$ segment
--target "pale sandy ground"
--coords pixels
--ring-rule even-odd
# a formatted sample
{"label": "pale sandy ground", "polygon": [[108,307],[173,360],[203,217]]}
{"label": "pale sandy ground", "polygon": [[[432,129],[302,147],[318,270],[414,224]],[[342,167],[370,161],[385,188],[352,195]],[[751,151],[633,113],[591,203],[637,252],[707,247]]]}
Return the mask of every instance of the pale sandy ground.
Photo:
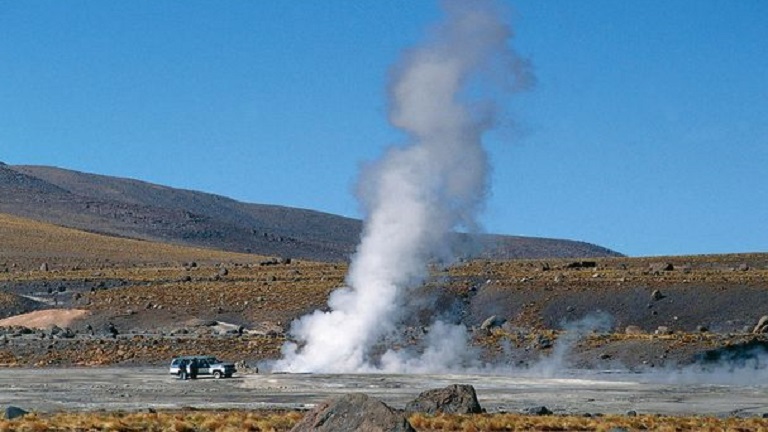
{"label": "pale sandy ground", "polygon": [[30,328],[43,329],[50,328],[55,325],[63,328],[70,327],[75,320],[82,318],[88,314],[88,311],[76,309],[50,309],[48,310],[41,310],[14,316],[0,320],[0,327],[21,326]]}
{"label": "pale sandy ground", "polygon": [[271,374],[237,375],[231,379],[216,380],[207,378],[190,381],[181,381],[171,377],[165,368],[62,368],[58,369],[0,369],[0,405],[12,404],[28,410],[43,412],[66,411],[165,409],[186,407],[209,408],[308,408],[331,396],[351,392],[361,392],[379,398],[394,407],[401,408],[423,390],[461,383],[475,386],[481,405],[491,412],[516,412],[529,407],[545,405],[556,413],[607,413],[623,414],[630,411],[676,415],[758,416],[768,412],[768,383],[738,384],[676,383],[665,382],[658,377],[625,373],[587,373],[553,378],[489,375],[370,375]]}

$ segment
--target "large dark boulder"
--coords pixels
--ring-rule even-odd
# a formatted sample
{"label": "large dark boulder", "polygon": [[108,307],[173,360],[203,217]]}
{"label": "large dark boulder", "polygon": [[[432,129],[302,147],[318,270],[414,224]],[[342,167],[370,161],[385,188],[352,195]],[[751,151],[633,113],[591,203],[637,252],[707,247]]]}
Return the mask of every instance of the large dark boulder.
{"label": "large dark boulder", "polygon": [[323,402],[305,416],[291,431],[296,432],[401,432],[416,432],[410,424],[404,414],[393,409],[380,401],[363,394],[349,394]]}
{"label": "large dark boulder", "polygon": [[431,414],[443,413],[458,414],[463,414],[482,413],[482,409],[477,399],[475,389],[470,385],[455,384],[441,389],[434,389],[423,392],[415,399],[407,404],[405,408],[406,412],[417,412]]}
{"label": "large dark boulder", "polygon": [[21,417],[25,416],[29,412],[27,411],[15,406],[8,406],[4,411],[4,415],[6,419],[11,420]]}

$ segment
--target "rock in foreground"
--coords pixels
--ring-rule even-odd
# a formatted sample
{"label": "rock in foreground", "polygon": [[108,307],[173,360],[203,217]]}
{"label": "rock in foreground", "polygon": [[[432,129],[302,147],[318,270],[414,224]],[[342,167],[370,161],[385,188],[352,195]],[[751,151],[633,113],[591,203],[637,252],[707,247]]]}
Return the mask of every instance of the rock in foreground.
{"label": "rock in foreground", "polygon": [[417,412],[429,414],[445,413],[454,414],[465,414],[482,413],[482,409],[477,399],[475,389],[470,385],[463,385],[456,384],[440,389],[434,389],[423,392],[414,400],[408,403],[405,408],[406,412]]}
{"label": "rock in foreground", "polygon": [[12,420],[26,415],[30,412],[15,406],[8,406],[4,411],[4,417],[8,420]]}
{"label": "rock in foreground", "polygon": [[291,431],[298,432],[416,432],[410,424],[404,414],[393,409],[380,401],[363,394],[348,394],[341,397],[324,402],[307,414]]}

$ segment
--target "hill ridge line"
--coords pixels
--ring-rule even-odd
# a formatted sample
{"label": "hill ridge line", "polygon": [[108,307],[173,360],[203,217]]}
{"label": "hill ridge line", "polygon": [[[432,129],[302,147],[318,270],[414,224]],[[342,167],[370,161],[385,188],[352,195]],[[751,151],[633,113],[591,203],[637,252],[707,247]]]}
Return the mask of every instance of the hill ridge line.
{"label": "hill ridge line", "polygon": [[[289,257],[331,262],[347,261],[358,246],[363,221],[320,211],[269,204],[247,203],[222,195],[161,185],[138,179],[95,174],[41,165],[12,165],[2,164],[0,171],[0,185],[0,212],[49,222],[57,225],[110,235],[271,256]],[[492,234],[455,234],[451,237],[451,245],[458,257],[513,258],[538,258],[622,256],[608,248],[581,241]]]}

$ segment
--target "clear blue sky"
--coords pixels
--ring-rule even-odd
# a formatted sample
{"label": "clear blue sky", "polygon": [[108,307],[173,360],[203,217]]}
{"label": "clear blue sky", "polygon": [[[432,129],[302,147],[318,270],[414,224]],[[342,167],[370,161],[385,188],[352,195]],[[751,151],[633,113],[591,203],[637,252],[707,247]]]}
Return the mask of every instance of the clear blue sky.
{"label": "clear blue sky", "polygon": [[[403,137],[386,122],[386,86],[389,69],[402,50],[419,41],[424,29],[441,15],[437,4],[427,0],[189,1],[0,1],[0,160],[10,164],[38,164],[131,178],[225,195],[244,201],[308,208],[360,218],[353,190],[361,163],[377,158],[388,145],[401,143]],[[585,240],[634,256],[768,251],[768,2],[760,0],[509,1],[516,37],[512,44],[532,62],[537,84],[532,90],[505,99],[506,115],[486,140],[492,163],[491,192],[481,222],[489,232]]]}

